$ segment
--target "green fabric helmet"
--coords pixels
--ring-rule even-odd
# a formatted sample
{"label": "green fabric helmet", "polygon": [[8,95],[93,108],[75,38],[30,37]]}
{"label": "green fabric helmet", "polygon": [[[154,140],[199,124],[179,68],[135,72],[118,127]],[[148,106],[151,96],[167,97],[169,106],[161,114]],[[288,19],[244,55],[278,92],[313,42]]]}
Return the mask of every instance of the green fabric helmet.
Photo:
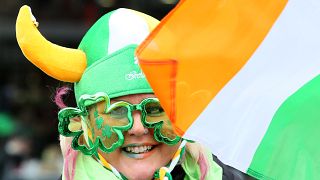
{"label": "green fabric helmet", "polygon": [[125,9],[121,8],[108,13],[102,17],[91,27],[82,40],[79,46],[79,49],[86,53],[87,61],[87,67],[82,76],[79,82],[76,82],[74,87],[75,91],[75,95],[78,103],[81,95],[87,94],[92,95],[98,92],[105,92],[111,98],[132,94],[147,93],[151,93],[153,92],[150,86],[140,68],[134,54],[136,48],[147,36],[158,23],[158,21],[150,16],[144,14],[133,10]]}

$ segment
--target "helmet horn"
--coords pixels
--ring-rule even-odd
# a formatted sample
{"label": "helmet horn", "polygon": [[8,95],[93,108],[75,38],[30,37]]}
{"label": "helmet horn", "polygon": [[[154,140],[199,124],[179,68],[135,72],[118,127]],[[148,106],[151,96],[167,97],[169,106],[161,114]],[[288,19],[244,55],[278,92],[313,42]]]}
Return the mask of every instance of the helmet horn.
{"label": "helmet horn", "polygon": [[66,48],[52,43],[45,39],[37,29],[38,24],[32,14],[29,6],[24,5],[20,9],[17,19],[16,24],[16,37],[19,45],[25,57],[36,66],[48,75],[58,80],[66,82],[78,82],[80,79],[86,67],[86,56],[84,52],[78,49]]}

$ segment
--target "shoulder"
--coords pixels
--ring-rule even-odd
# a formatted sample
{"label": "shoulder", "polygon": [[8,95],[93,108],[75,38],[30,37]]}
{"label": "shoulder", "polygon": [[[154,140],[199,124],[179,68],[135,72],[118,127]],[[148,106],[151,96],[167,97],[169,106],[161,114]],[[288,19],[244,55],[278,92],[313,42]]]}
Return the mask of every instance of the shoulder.
{"label": "shoulder", "polygon": [[[219,160],[217,156],[213,155],[209,149],[205,147],[202,144],[194,142],[196,143],[188,143],[187,146],[187,155],[189,152],[195,161],[194,163],[199,164],[201,167],[201,164],[205,164],[206,167],[201,169],[207,169],[206,177],[216,176],[214,175],[220,174],[220,178],[222,176],[221,180],[252,180],[256,179],[232,167],[225,164],[221,161]],[[201,155],[204,155],[202,156],[205,160],[203,161],[206,163],[198,163],[204,160],[201,160]]]}
{"label": "shoulder", "polygon": [[218,156],[212,155],[213,161],[217,163],[222,169],[223,171],[223,175],[222,179],[225,180],[253,180],[256,179],[236,169],[221,162],[217,157]]}

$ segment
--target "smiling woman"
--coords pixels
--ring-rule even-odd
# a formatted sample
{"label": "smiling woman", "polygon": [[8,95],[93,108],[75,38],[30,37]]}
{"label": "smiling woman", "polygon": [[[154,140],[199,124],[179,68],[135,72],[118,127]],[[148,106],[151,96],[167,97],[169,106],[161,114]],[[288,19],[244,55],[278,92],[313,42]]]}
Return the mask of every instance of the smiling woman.
{"label": "smiling woman", "polygon": [[222,179],[222,168],[213,159],[211,154],[198,144],[181,138],[174,133],[172,125],[137,63],[134,53],[137,47],[148,35],[159,22],[152,17],[136,11],[127,9],[118,9],[108,13],[102,17],[91,27],[82,40],[78,49],[68,49],[48,42],[39,32],[36,27],[38,24],[32,15],[29,7],[25,6],[20,9],[17,21],[17,36],[18,42],[25,56],[33,63],[50,76],[65,82],[73,82],[77,107],[66,107],[61,99],[69,91],[65,87],[58,90],[55,101],[61,109],[58,114],[59,122],[58,130],[61,135],[61,147],[64,158],[64,164],[62,179],[79,179],[83,180],[104,179]]}
{"label": "smiling woman", "polygon": [[[142,112],[138,111],[129,112],[129,117],[133,117],[133,123],[131,128],[123,133],[124,137],[124,142],[121,147],[117,149],[110,153],[102,153],[104,158],[118,170],[124,174],[127,178],[132,179],[151,179],[156,171],[161,167],[165,166],[171,159],[173,157],[179,146],[179,142],[175,145],[170,146],[164,143],[157,142],[153,135],[153,129],[151,128],[149,129],[143,125],[143,123],[145,116],[151,116],[144,109],[148,107],[141,107],[143,108]],[[132,95],[123,96],[120,98],[116,98],[115,103],[123,101],[133,104],[138,104],[149,98],[154,96],[150,94],[136,94]],[[125,115],[125,119],[127,116],[127,111],[124,111]],[[143,113],[147,114],[143,117]],[[146,103],[144,106],[148,106]],[[110,141],[107,138],[106,141]]]}

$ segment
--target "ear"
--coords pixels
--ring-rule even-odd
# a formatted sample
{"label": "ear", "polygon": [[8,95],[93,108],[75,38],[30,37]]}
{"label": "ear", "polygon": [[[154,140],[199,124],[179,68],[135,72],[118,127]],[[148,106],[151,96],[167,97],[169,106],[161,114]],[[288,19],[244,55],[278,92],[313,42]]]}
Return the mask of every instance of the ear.
{"label": "ear", "polygon": [[70,122],[69,127],[70,131],[77,131],[82,129],[81,126],[81,118],[79,116],[75,116],[77,117],[70,118]]}

